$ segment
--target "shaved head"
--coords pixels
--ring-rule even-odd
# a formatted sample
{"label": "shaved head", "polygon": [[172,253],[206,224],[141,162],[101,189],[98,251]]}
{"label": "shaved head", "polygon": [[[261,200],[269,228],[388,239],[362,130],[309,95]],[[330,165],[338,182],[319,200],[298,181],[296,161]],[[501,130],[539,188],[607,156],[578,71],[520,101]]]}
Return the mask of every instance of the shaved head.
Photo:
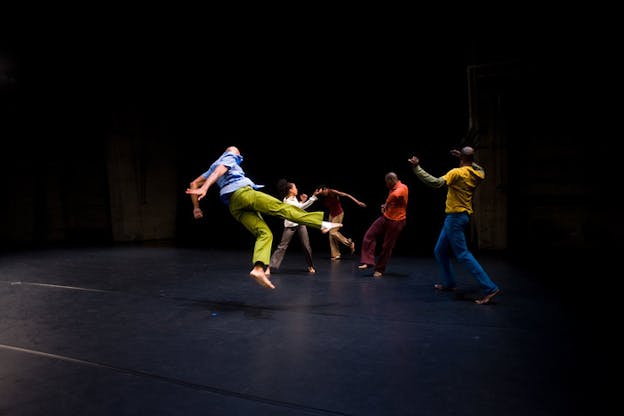
{"label": "shaved head", "polygon": [[472,155],[474,154],[474,150],[472,147],[468,146],[461,148],[461,153],[464,155],[468,155],[466,156]]}
{"label": "shaved head", "polygon": [[396,174],[397,173],[392,172],[388,172],[385,176],[386,181],[391,180],[397,180],[398,178]]}
{"label": "shaved head", "polygon": [[226,152],[231,152],[238,155],[240,154],[240,152],[238,148],[234,146],[230,146],[226,148]]}
{"label": "shaved head", "polygon": [[460,157],[462,161],[463,160],[471,162],[474,160],[474,152],[475,152],[473,148],[469,146],[467,146],[462,148],[460,152],[461,153]]}
{"label": "shaved head", "polygon": [[393,172],[388,172],[385,176],[385,181],[388,188],[391,188],[395,186],[399,180],[397,175]]}

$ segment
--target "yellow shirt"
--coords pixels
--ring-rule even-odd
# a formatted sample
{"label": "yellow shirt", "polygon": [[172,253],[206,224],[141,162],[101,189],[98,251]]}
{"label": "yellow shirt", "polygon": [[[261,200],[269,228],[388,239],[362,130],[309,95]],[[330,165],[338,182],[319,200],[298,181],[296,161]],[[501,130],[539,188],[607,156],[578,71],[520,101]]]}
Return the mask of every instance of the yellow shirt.
{"label": "yellow shirt", "polygon": [[449,170],[446,175],[442,176],[448,188],[446,202],[445,213],[457,213],[466,212],[469,214],[473,214],[472,199],[473,195],[476,188],[485,177],[485,172],[474,168],[470,166],[463,166]]}

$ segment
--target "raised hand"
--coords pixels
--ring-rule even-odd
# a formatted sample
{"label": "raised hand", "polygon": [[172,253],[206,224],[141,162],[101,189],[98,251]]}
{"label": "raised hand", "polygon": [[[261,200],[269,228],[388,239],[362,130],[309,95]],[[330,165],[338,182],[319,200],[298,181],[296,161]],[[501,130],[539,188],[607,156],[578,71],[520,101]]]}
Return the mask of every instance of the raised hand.
{"label": "raised hand", "polygon": [[419,164],[419,159],[415,156],[413,156],[409,158],[408,161],[410,163],[414,166],[420,165]]}

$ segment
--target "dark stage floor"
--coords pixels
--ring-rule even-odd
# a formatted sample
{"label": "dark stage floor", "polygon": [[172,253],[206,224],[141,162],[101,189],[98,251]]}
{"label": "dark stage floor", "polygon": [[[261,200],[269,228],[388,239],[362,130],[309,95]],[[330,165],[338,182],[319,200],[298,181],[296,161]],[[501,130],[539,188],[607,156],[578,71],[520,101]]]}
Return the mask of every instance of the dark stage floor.
{"label": "dark stage floor", "polygon": [[460,293],[437,293],[433,288],[438,270],[432,257],[394,257],[383,279],[374,279],[371,271],[359,272],[355,258],[335,262],[316,256],[317,275],[306,273],[303,258],[296,248],[287,253],[281,273],[272,275],[276,290],[265,289],[248,277],[251,250],[227,251],[165,247],[112,247],[38,250],[4,253],[0,258],[0,415],[480,415],[561,415],[586,414],[596,403],[600,380],[589,359],[598,348],[586,339],[593,329],[582,317],[582,311],[551,285],[544,285],[536,274],[495,256],[477,256],[503,291],[493,304],[480,306],[470,301],[477,295],[475,282],[460,269]]}

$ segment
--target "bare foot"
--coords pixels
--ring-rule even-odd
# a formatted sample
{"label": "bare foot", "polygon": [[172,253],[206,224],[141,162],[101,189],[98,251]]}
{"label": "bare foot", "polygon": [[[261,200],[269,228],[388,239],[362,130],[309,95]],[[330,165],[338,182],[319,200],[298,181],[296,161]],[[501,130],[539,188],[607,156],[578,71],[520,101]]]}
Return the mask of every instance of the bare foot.
{"label": "bare foot", "polygon": [[268,288],[275,289],[275,287],[266,276],[266,275],[262,267],[256,267],[250,272],[250,276],[256,280],[260,285]]}
{"label": "bare foot", "polygon": [[267,267],[267,268],[265,272],[265,276],[268,277],[271,275],[270,267]]}
{"label": "bare foot", "polygon": [[308,267],[308,272],[312,274],[315,274],[316,272],[314,268],[312,267]]}
{"label": "bare foot", "polygon": [[492,298],[500,293],[500,290],[498,289],[493,292],[487,295],[480,299],[475,300],[475,304],[476,303],[481,305],[489,303],[492,299]]}
{"label": "bare foot", "polygon": [[355,251],[355,242],[351,241],[349,247],[351,256],[352,255],[353,255]]}
{"label": "bare foot", "polygon": [[376,271],[373,273],[373,277],[380,278],[378,277],[382,277],[383,273],[378,271]]}
{"label": "bare foot", "polygon": [[457,289],[454,287],[449,287],[445,286],[442,284],[434,284],[434,288],[437,290],[442,291],[454,291]]}

